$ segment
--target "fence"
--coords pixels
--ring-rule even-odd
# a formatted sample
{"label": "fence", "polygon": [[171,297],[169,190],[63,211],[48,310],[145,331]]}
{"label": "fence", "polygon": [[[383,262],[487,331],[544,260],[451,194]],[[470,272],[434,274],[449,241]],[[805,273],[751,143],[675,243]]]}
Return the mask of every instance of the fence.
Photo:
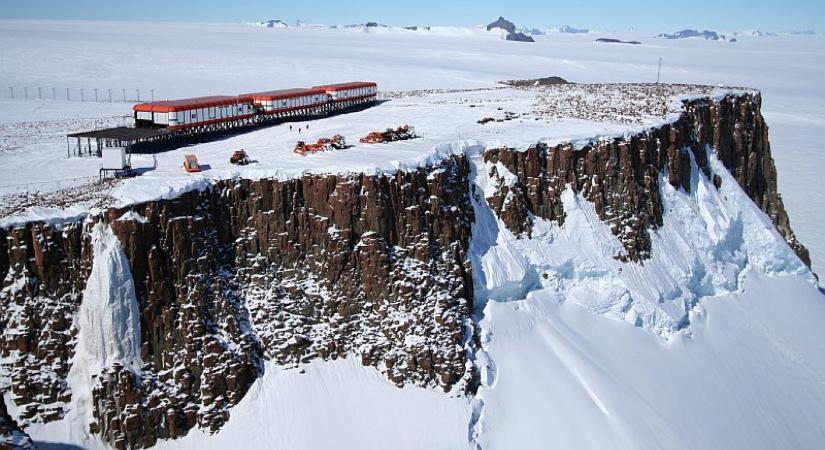
{"label": "fence", "polygon": [[8,100],[23,101],[39,101],[43,100],[56,101],[109,103],[114,102],[136,103],[147,101],[155,101],[155,89],[123,88],[79,88],[34,86],[36,87],[18,87],[8,86],[4,91],[0,92],[0,98]]}

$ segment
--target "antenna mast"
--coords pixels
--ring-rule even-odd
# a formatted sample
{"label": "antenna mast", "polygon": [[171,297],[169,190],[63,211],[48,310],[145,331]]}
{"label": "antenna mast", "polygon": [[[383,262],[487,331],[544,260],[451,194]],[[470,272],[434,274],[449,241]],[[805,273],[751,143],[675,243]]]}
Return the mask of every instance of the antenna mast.
{"label": "antenna mast", "polygon": [[661,68],[662,59],[663,58],[659,57],[658,62],[657,77],[656,84],[659,84],[660,82]]}

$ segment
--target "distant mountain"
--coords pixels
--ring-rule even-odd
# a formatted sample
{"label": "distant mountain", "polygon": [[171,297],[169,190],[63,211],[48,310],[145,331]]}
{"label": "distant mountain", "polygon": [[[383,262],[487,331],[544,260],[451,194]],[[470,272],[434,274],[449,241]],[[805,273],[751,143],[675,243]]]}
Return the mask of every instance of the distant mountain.
{"label": "distant mountain", "polygon": [[361,27],[368,28],[389,28],[389,26],[387,25],[376,22],[370,21],[371,22],[367,22],[359,24],[354,24],[344,25],[343,28],[357,28]]}
{"label": "distant mountain", "polygon": [[499,17],[499,19],[487,25],[487,31],[491,31],[496,28],[502,29],[508,32],[508,34],[512,34],[516,32],[516,28],[514,24],[503,17]]}
{"label": "distant mountain", "polygon": [[580,34],[585,34],[590,32],[590,30],[588,29],[583,29],[575,28],[571,26],[568,25],[564,25],[559,28],[559,32],[561,33]]}
{"label": "distant mountain", "polygon": [[661,33],[654,38],[670,39],[701,38],[708,40],[726,40],[725,36],[713,31],[706,30],[701,32],[693,29],[687,29],[671,34]]}
{"label": "distant mountain", "polygon": [[536,36],[542,35],[546,35],[547,33],[548,32],[544,29],[534,28],[528,28],[524,27],[519,30],[521,32],[525,34]]}
{"label": "distant mountain", "polygon": [[515,24],[507,20],[503,17],[499,17],[499,19],[494,22],[487,25],[487,31],[491,31],[497,28],[507,31],[506,40],[510,41],[529,42],[534,42],[534,39],[530,36],[522,32],[516,31]]}
{"label": "distant mountain", "polygon": [[730,34],[736,37],[742,36],[759,37],[774,37],[778,36],[778,33],[770,32],[759,30],[742,30],[740,31],[736,31]]}
{"label": "distant mountain", "polygon": [[270,28],[289,28],[290,26],[285,22],[279,19],[275,19],[277,20],[270,20],[259,22],[259,25],[263,27]]}
{"label": "distant mountain", "polygon": [[816,32],[813,30],[791,30],[787,32],[787,34],[794,35],[816,35]]}
{"label": "distant mountain", "polygon": [[641,43],[642,42],[636,41],[622,41],[618,39],[610,38],[599,38],[595,40],[595,42],[604,43],[618,43],[623,44],[640,45]]}

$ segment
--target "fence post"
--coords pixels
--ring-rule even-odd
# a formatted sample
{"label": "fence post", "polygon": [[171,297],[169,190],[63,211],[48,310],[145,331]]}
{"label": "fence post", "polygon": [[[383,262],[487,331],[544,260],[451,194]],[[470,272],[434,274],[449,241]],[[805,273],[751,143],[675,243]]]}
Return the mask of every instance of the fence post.
{"label": "fence post", "polygon": [[67,87],[66,90],[67,97],[67,101],[71,101],[70,96],[70,88]]}
{"label": "fence post", "polygon": [[126,96],[125,91],[127,90],[123,89],[122,88],[123,100],[124,104],[126,101]]}
{"label": "fence post", "polygon": [[140,90],[138,89],[136,89],[137,98],[137,102],[140,102]]}
{"label": "fence post", "polygon": [[37,90],[38,88],[38,100],[42,100],[42,87],[38,87]]}
{"label": "fence post", "polygon": [[9,87],[10,95],[10,97],[13,101],[14,97],[14,92],[13,87]]}
{"label": "fence post", "polygon": [[24,87],[24,99],[27,100],[28,100],[28,87]]}
{"label": "fence post", "polygon": [[80,88],[81,98],[80,102],[84,102],[84,89],[82,88]]}
{"label": "fence post", "polygon": [[112,97],[111,88],[106,89],[108,90],[108,97],[110,104],[112,101]]}
{"label": "fence post", "polygon": [[98,102],[98,88],[93,88],[95,96],[95,102]]}
{"label": "fence post", "polygon": [[56,100],[56,88],[54,87],[52,87],[53,100],[57,101]]}

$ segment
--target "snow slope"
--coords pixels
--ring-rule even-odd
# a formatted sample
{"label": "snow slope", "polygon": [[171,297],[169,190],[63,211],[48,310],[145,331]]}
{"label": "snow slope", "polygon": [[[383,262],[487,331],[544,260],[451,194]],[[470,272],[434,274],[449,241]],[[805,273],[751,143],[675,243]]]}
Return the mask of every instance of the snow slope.
{"label": "snow slope", "polygon": [[465,398],[452,398],[437,391],[414,387],[396,388],[373,369],[364,367],[354,358],[329,362],[316,361],[303,368],[305,374],[295,370],[284,370],[272,364],[267,364],[265,375],[256,382],[241,403],[232,410],[231,421],[217,434],[213,436],[195,430],[179,441],[167,441],[157,446],[158,450],[217,449],[231,448],[241,443],[246,448],[262,448],[304,450],[330,448],[345,450],[394,448],[399,449],[459,449],[467,446],[467,417],[469,413],[469,401]]}
{"label": "snow slope", "polygon": [[[475,198],[476,219],[472,253],[476,280],[477,304],[489,299],[504,301],[523,298],[533,289],[552,289],[565,301],[578,304],[593,312],[649,329],[666,338],[680,332],[689,332],[692,314],[701,313],[703,298],[738,291],[743,273],[751,268],[768,275],[795,274],[815,285],[815,278],[782,239],[767,216],[756,208],[709,147],[708,156],[712,173],[722,178],[722,186],[718,191],[692,160],[691,193],[674,189],[662,173],[660,183],[664,205],[663,226],[651,233],[652,250],[650,260],[642,263],[623,263],[614,257],[625,252],[622,243],[599,218],[592,204],[568,188],[562,196],[566,218],[563,226],[534,216],[532,238],[515,236],[496,218],[483,198]],[[499,185],[487,175],[494,164],[476,159],[474,170],[479,196],[492,197]],[[499,162],[494,168],[507,179],[515,177]]]}
{"label": "snow slope", "polygon": [[[323,448],[348,449],[458,449],[467,447],[468,420],[470,403],[466,398],[448,396],[439,391],[413,387],[397,388],[373,369],[361,366],[356,357],[328,362],[315,361],[297,370],[285,370],[273,364],[266,364],[264,375],[256,381],[241,402],[232,409],[230,421],[214,436],[195,428],[183,439],[158,442],[157,450],[199,450],[239,448],[307,450]],[[43,430],[32,428],[28,430],[34,436],[39,448],[48,449],[69,443],[91,450],[109,450],[103,442],[84,433],[70,433],[74,426],[64,423],[55,423]]]}
{"label": "snow slope", "polygon": [[533,292],[526,299],[512,302],[490,302],[485,309],[483,345],[494,364],[490,369],[490,384],[481,389],[484,406],[479,428],[481,448],[672,449],[819,449],[825,440],[825,410],[825,348],[821,345],[825,298],[808,283],[790,275],[771,279],[757,272],[749,272],[742,293],[725,295],[704,301],[704,313],[693,322],[693,336],[664,341],[654,335],[563,302],[549,289]]}

